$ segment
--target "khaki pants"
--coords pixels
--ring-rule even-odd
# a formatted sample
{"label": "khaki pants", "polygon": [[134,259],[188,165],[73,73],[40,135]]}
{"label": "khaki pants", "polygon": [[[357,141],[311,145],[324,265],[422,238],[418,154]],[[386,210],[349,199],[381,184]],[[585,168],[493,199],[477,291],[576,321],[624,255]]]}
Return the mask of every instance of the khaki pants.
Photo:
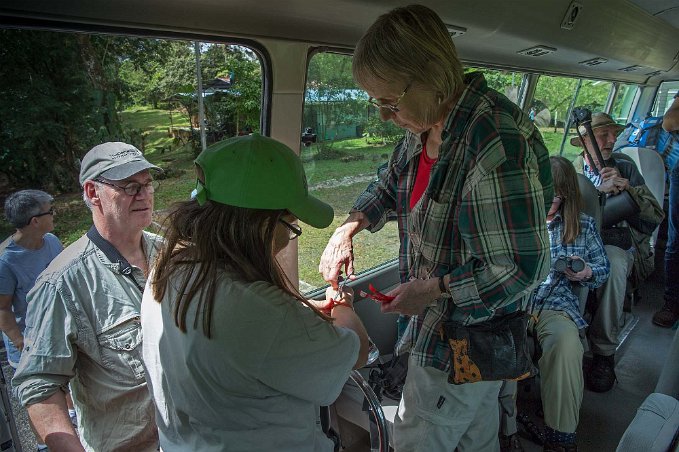
{"label": "khaki pants", "polygon": [[634,257],[632,253],[615,246],[605,245],[605,249],[610,263],[610,277],[597,291],[597,297],[598,305],[589,329],[589,336],[592,352],[599,355],[608,356],[614,355],[618,342],[617,337],[623,322],[623,311],[627,279],[633,269]]}
{"label": "khaki pants", "polygon": [[518,390],[518,385],[517,381],[507,380],[502,383],[499,395],[500,427],[500,433],[506,436],[510,436],[518,432],[517,419],[517,407],[516,402]]}
{"label": "khaki pants", "polygon": [[394,440],[395,452],[453,452],[457,446],[460,452],[475,451],[491,452],[499,451],[498,430],[499,426],[498,409],[498,396],[502,381],[472,383],[460,385],[454,385],[447,382],[448,374],[431,367],[421,367],[415,364],[411,356],[407,377],[402,396],[394,422]]}
{"label": "khaki pants", "polygon": [[579,421],[579,413],[583,397],[584,381],[582,370],[583,348],[577,327],[573,320],[566,314],[562,312],[545,310],[540,314],[538,322],[534,327],[534,333],[537,337],[542,349],[542,355],[539,361],[541,395],[543,407],[545,424],[555,430],[570,433],[575,432]]}

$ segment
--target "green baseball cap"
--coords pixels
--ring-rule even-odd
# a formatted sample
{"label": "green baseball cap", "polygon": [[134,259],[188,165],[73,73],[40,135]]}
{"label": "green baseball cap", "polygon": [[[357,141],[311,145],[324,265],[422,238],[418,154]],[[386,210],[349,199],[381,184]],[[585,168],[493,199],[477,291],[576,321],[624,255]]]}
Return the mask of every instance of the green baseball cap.
{"label": "green baseball cap", "polygon": [[316,228],[326,228],[333,220],[334,212],[331,206],[309,194],[306,177],[299,157],[287,146],[273,139],[255,133],[232,138],[213,144],[200,153],[194,162],[203,170],[205,182],[197,181],[195,198],[201,205],[210,200],[223,204],[244,208],[277,210],[285,208],[302,221]]}

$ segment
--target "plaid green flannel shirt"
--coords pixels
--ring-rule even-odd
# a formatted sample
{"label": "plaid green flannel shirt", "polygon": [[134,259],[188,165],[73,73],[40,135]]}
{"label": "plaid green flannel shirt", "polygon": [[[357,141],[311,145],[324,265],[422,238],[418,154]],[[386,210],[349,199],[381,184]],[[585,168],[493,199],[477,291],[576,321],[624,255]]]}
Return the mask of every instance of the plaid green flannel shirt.
{"label": "plaid green flannel shirt", "polygon": [[421,316],[400,317],[397,353],[410,352],[422,366],[431,366],[444,371],[449,371],[450,349],[439,334],[441,321],[452,320],[473,324],[526,307],[533,290],[547,275],[550,263],[549,242],[545,221],[546,212],[554,196],[548,152],[538,130],[524,113],[504,96],[488,87],[482,74],[472,73],[465,76],[466,88],[446,120],[438,159],[433,168],[426,192],[411,211],[408,200],[413,187],[422,146],[420,136],[408,132],[394,150],[388,163],[378,169],[377,179],[358,198],[352,209],[365,213],[370,222],[369,231],[376,232],[390,219],[397,219],[400,237],[399,270],[401,283],[414,278],[429,278],[449,274],[451,298],[434,299]]}

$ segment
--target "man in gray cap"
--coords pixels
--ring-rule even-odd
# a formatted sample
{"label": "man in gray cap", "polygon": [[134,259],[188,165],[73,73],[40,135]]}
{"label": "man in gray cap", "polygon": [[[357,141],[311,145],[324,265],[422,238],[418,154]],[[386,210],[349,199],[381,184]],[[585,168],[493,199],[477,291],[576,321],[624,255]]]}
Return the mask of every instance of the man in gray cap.
{"label": "man in gray cap", "polygon": [[[13,382],[37,432],[51,450],[75,450],[112,451],[117,450],[156,451],[158,444],[153,405],[147,386],[141,355],[140,303],[150,264],[156,252],[157,236],[143,230],[151,224],[156,183],[150,173],[161,169],[146,160],[137,148],[121,142],[109,142],[94,147],[83,157],[80,173],[84,201],[92,212],[93,225],[87,233],[63,251],[39,277],[33,290],[29,293],[24,350]],[[69,383],[79,422],[77,435],[69,419],[64,396]]]}

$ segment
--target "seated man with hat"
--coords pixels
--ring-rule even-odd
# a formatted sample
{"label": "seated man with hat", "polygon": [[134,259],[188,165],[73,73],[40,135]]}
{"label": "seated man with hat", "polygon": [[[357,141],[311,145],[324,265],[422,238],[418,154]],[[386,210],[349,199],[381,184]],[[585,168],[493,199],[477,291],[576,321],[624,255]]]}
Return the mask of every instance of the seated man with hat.
{"label": "seated man with hat", "polygon": [[[614,354],[618,344],[617,336],[622,325],[623,310],[628,276],[633,273],[637,283],[646,278],[653,270],[653,258],[649,242],[651,234],[664,218],[664,213],[646,184],[635,164],[629,160],[613,157],[613,150],[617,135],[624,128],[605,113],[593,113],[591,125],[593,137],[589,136],[585,127],[579,125],[579,131],[583,138],[575,137],[570,140],[572,145],[584,148],[582,153],[573,161],[576,171],[585,175],[597,189],[608,197],[607,203],[611,206],[614,196],[628,197],[635,211],[609,229],[602,226],[601,234],[611,266],[611,272],[608,281],[597,290],[598,305],[590,326],[589,336],[594,356],[593,366],[587,377],[588,387],[595,392],[605,392],[611,389],[616,378],[614,370]],[[599,161],[594,146],[594,140],[598,145],[603,161]]]}

